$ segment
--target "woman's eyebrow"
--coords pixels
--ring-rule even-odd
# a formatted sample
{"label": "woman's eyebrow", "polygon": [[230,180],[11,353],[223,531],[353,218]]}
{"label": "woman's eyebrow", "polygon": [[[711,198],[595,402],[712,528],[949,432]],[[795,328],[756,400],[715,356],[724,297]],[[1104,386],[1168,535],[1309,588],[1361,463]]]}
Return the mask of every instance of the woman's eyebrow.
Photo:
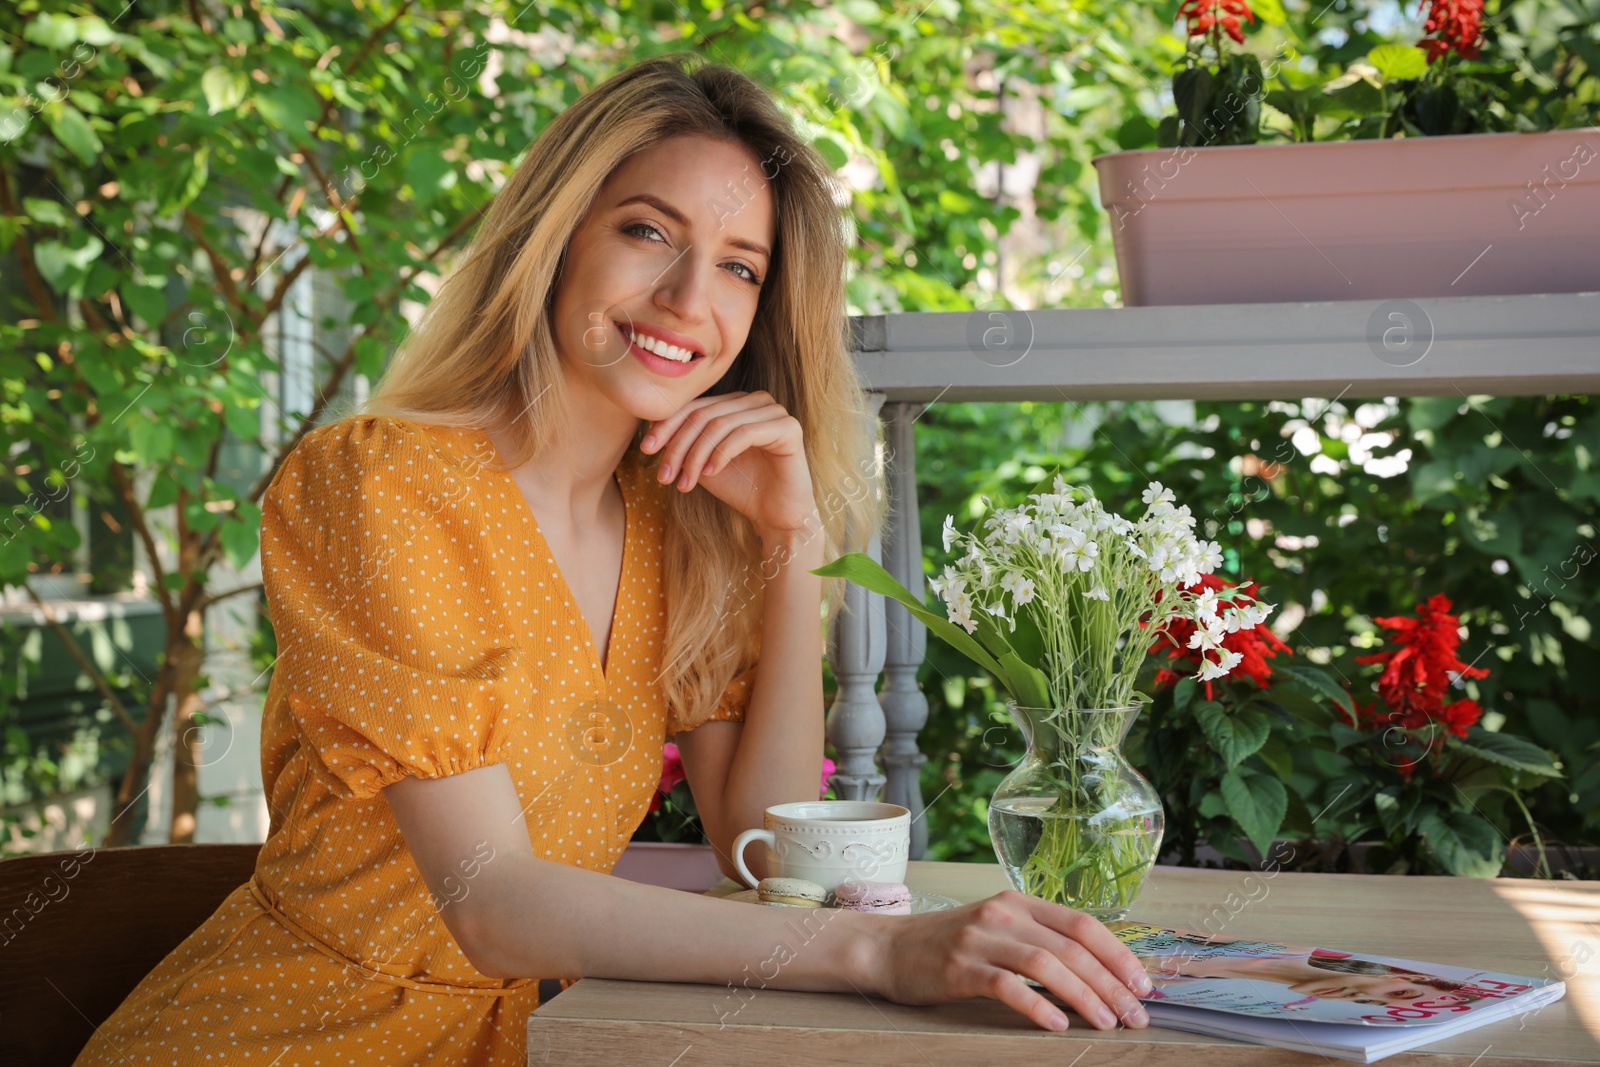
{"label": "woman's eyebrow", "polygon": [[[689,220],[683,213],[664,200],[652,194],[639,193],[620,201],[615,207],[619,208],[635,202],[645,203],[656,208],[681,226],[691,228]],[[737,247],[771,259],[771,252],[761,244],[733,236],[728,243]]]}

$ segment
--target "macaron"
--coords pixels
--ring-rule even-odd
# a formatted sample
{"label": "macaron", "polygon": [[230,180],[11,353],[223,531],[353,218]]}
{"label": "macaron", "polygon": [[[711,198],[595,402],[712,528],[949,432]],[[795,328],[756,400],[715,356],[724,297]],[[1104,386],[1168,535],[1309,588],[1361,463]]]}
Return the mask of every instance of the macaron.
{"label": "macaron", "polygon": [[781,877],[769,877],[761,880],[757,887],[759,903],[771,905],[810,908],[821,908],[826,897],[826,891],[821,885],[804,879]]}
{"label": "macaron", "polygon": [[879,882],[851,879],[840,884],[834,891],[835,902],[839,909],[893,915],[911,915],[911,899],[908,887],[898,882]]}

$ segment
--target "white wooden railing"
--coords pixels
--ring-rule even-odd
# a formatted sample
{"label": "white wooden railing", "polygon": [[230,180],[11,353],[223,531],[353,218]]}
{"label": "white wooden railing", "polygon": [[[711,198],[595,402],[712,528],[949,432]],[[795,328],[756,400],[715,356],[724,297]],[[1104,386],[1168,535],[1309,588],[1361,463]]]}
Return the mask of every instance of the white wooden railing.
{"label": "white wooden railing", "polygon": [[[1219,400],[1504,395],[1588,394],[1600,387],[1600,293],[1580,293],[1199,306],[900,314],[851,318],[853,349],[887,444],[888,529],[868,550],[912,593],[923,593],[912,423],[927,404],[956,401],[1198,399]],[[909,807],[913,817],[912,858],[922,857],[928,841],[918,778],[925,759],[916,742],[929,710],[915,679],[925,651],[926,630],[903,606],[852,585],[828,641],[828,657],[840,687],[827,715],[827,735],[840,757],[831,782],[840,798],[880,798]]]}

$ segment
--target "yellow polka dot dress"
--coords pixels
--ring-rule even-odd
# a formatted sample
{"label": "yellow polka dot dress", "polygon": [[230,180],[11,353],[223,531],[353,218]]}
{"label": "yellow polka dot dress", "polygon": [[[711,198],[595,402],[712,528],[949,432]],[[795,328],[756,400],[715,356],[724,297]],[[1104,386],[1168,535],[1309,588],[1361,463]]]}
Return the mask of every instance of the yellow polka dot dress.
{"label": "yellow polka dot dress", "polygon": [[[692,723],[669,717],[658,679],[665,619],[660,568],[665,492],[631,451],[615,472],[627,513],[623,567],[605,666],[529,507],[481,431],[360,415],[313,431],[291,452],[262,501],[262,568],[279,653],[263,710],[262,773],[272,821],[253,876],[142,981],[79,1054],[77,1067],[132,1064],[309,1067],[355,1064],[523,1065],[527,1014],[538,1005],[538,975],[500,981],[477,972],[456,944],[421,876],[380,790],[403,777],[437,778],[496,763],[507,765],[520,796],[536,856],[608,873],[646,812],[660,776],[663,741],[709,719],[743,719],[755,667],[735,678],[716,707]],[[463,886],[487,853],[464,841]]]}

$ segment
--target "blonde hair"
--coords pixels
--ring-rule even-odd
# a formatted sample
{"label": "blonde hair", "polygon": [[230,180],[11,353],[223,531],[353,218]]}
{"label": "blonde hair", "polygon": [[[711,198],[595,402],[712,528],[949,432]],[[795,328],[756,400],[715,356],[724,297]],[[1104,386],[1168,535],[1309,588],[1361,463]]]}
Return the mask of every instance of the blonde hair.
{"label": "blonde hair", "polygon": [[[565,248],[605,179],[628,157],[669,137],[692,133],[743,146],[759,160],[776,208],[776,242],[744,351],[707,394],[764,390],[800,422],[820,518],[825,560],[864,548],[884,523],[880,437],[850,356],[846,300],[847,236],[833,173],[817,152],[799,138],[766,90],[739,71],[678,52],[637,63],[580,97],[542,132],[493,202],[483,226],[395,355],[363,411],[421,422],[471,426],[504,435],[507,466],[519,466],[572,427],[550,316]],[[706,491],[662,494],[667,513],[663,563],[667,618],[660,675],[670,714],[687,726],[710,714],[729,682],[757,661],[764,574],[760,573],[760,541],[749,521]],[[844,579],[827,578],[819,626],[831,623],[843,604]],[[638,457],[653,478],[660,454]],[[635,452],[646,425],[642,419],[629,448]]]}

